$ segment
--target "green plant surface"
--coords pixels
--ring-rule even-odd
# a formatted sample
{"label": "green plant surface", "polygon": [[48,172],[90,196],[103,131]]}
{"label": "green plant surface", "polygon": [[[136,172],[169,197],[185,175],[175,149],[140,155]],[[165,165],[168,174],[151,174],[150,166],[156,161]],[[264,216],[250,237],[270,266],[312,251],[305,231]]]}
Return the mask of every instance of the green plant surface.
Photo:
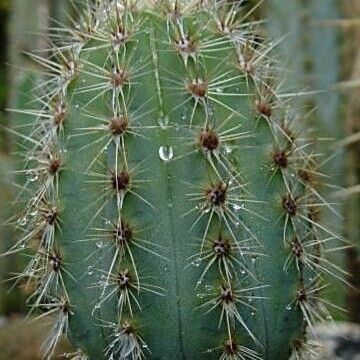
{"label": "green plant surface", "polygon": [[[100,131],[89,140],[87,136],[75,137],[68,142],[65,159],[66,169],[61,173],[59,195],[61,207],[69,210],[60,215],[62,221],[68,225],[58,234],[65,262],[71,254],[78,254],[68,269],[78,279],[84,272],[84,265],[81,260],[92,254],[94,247],[84,247],[84,243],[70,240],[95,236],[96,241],[102,241],[102,235],[83,232],[88,227],[102,228],[105,233],[113,231],[111,225],[103,226],[102,217],[116,225],[119,216],[139,233],[140,238],[146,232],[147,249],[158,252],[156,244],[162,247],[160,254],[169,260],[164,260],[158,256],[139,251],[134,253],[135,262],[139,268],[139,276],[154,279],[154,285],[160,285],[167,290],[166,295],[157,298],[145,292],[140,299],[144,312],[139,316],[150,348],[156,347],[160,358],[187,358],[194,354],[198,356],[210,346],[209,339],[213,339],[214,348],[226,333],[223,328],[219,335],[216,329],[216,313],[205,317],[202,310],[194,311],[197,304],[195,295],[203,293],[206,300],[206,286],[212,286],[216,292],[216,271],[198,290],[194,288],[204,268],[198,266],[196,257],[188,259],[198,251],[194,245],[204,238],[213,239],[223,231],[228,238],[233,231],[237,239],[250,237],[255,245],[262,226],[266,226],[269,239],[281,239],[268,244],[272,253],[281,255],[282,224],[272,229],[256,218],[257,210],[251,207],[252,199],[248,199],[249,211],[254,211],[252,229],[249,234],[244,228],[241,232],[232,225],[219,227],[217,216],[212,216],[211,232],[206,233],[207,216],[202,216],[200,224],[189,233],[198,215],[193,206],[200,205],[206,198],[193,202],[189,201],[189,194],[196,192],[203,196],[202,189],[220,181],[203,159],[204,154],[194,152],[198,135],[201,131],[204,115],[198,108],[194,117],[192,131],[187,127],[194,104],[176,109],[177,105],[190,97],[182,91],[161,91],[161,105],[154,93],[154,69],[151,63],[142,72],[150,72],[141,77],[141,86],[132,86],[133,110],[129,110],[129,116],[139,116],[138,125],[134,124],[140,135],[116,140],[124,142],[128,166],[119,151],[118,165],[114,159],[116,152],[115,146],[110,143],[108,152],[101,150],[110,135]],[[107,119],[113,115],[103,108],[104,99],[95,100],[87,109],[84,115],[81,111],[94,97],[94,93],[78,95],[75,89],[69,111],[69,119],[65,124],[64,133],[75,134],[81,122],[83,129],[94,127],[99,123],[85,114],[99,114],[100,106],[101,118]],[[268,169],[263,169],[264,175],[259,179],[257,168],[252,174],[249,170],[246,176],[251,186],[248,190],[259,199],[271,202],[273,220],[282,214],[277,203],[284,191],[281,181],[276,178],[264,194],[265,183],[268,179]],[[229,131],[229,136],[235,138],[248,131],[254,131],[255,120],[248,99],[233,99],[229,97],[227,106],[214,104],[211,124],[216,128],[233,113],[224,107],[232,107],[233,111],[250,114],[250,123],[242,125],[241,131]],[[162,87],[177,87],[171,84],[190,75],[182,64],[178,54],[169,52],[169,46],[159,47],[158,70],[160,79],[167,78],[167,74],[172,68],[172,76],[168,82],[163,80]],[[134,175],[134,187],[128,195],[129,199],[124,204],[124,209],[117,209],[112,200],[111,173],[117,167]],[[262,164],[271,161],[271,156],[267,159],[271,134],[263,123],[259,128],[260,134],[256,149],[235,158],[244,164],[251,162]],[[95,295],[86,297],[86,289],[95,281],[91,275],[81,286],[70,280],[67,284],[69,293],[80,294],[74,302],[79,317],[83,314],[84,321],[88,321]],[[129,58],[150,60],[154,55],[148,35],[144,34],[137,38],[138,46],[129,53]],[[282,286],[283,295],[278,298],[280,312],[286,315],[285,309],[295,290],[294,274],[290,274]],[[152,29],[163,29],[154,35],[157,44],[166,43],[166,24],[159,19],[151,18],[144,27]],[[84,67],[76,82],[88,86],[99,83],[90,73],[94,66]],[[283,328],[293,332],[299,319],[294,315],[292,324],[284,319],[271,328],[273,332],[281,332]],[[101,67],[108,55],[107,50],[94,52],[86,61]],[[81,320],[74,322],[73,333],[81,342],[88,329]],[[282,356],[277,352],[285,346],[281,342],[288,339],[278,337],[266,351]],[[238,164],[233,170],[228,163],[222,177],[229,182],[242,166]],[[98,174],[104,174],[99,179],[103,186],[84,188],[83,184],[89,179],[89,175],[81,176],[88,173],[95,182]],[[230,80],[240,73],[224,62],[221,71],[228,72]],[[238,127],[239,118],[235,114],[223,131]],[[104,269],[110,268],[113,259],[118,260],[112,252],[102,265]],[[90,142],[97,143],[104,135],[106,140],[82,152],[78,151]],[[217,64],[210,61],[206,64],[208,74],[213,74]],[[99,357],[105,345],[92,340]],[[262,320],[256,335],[264,339],[265,335],[259,331],[267,331]],[[183,157],[168,163],[163,160],[174,150],[174,157]],[[272,303],[272,313],[268,310],[265,316],[280,319]],[[105,203],[104,212],[92,224],[91,220]],[[282,262],[274,260],[280,265],[271,271],[283,275]],[[75,217],[80,208],[86,210],[80,220]],[[89,164],[99,155],[99,163],[89,168]],[[245,137],[242,142],[244,148],[251,145]],[[244,93],[248,90],[243,84],[238,93]],[[94,326],[94,340],[100,335]],[[234,203],[241,207],[241,196]],[[236,187],[233,183],[231,187],[235,197]],[[108,304],[103,312],[112,311]],[[154,312],[158,314],[156,321],[152,320]],[[162,160],[158,153],[165,149]],[[151,110],[151,116],[141,116]],[[145,170],[139,179],[135,175]],[[234,221],[226,216],[225,220],[229,223]],[[79,293],[79,288],[84,288],[84,294]],[[137,189],[137,181],[140,185],[145,180],[144,184]],[[140,108],[136,115],[130,114]],[[142,62],[136,66],[144,67]],[[188,216],[183,216],[192,209]],[[94,264],[95,269],[101,266]],[[273,262],[267,266],[273,267]]]}
{"label": "green plant surface", "polygon": [[122,6],[106,5],[100,1],[97,6],[86,9],[78,27],[68,33],[74,38],[65,37],[50,59],[34,57],[48,74],[45,91],[39,95],[43,110],[36,113],[33,129],[28,139],[26,188],[31,198],[19,221],[23,234],[10,252],[24,247],[35,252],[23,276],[33,283],[35,290],[29,300],[35,310],[39,308],[53,314],[57,320],[43,349],[45,358],[50,358],[62,333],[67,333],[75,346],[81,348],[90,359],[274,359],[308,359],[312,349],[305,335],[306,327],[328,318],[327,301],[320,296],[326,259],[321,252],[324,238],[342,239],[318,219],[314,204],[325,201],[314,195],[315,184],[310,175],[317,165],[307,134],[306,122],[301,121],[287,94],[282,94],[279,85],[284,74],[271,59],[273,43],[268,43],[235,5],[215,2],[192,2],[174,7],[162,2],[147,9],[126,3]]}

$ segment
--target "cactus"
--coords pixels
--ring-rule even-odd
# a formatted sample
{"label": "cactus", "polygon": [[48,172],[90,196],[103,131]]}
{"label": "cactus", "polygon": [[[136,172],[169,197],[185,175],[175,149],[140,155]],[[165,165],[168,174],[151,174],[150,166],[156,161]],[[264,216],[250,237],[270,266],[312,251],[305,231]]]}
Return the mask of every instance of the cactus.
{"label": "cactus", "polygon": [[324,273],[342,277],[342,270],[329,263],[323,245],[342,238],[321,222],[316,209],[328,203],[313,190],[320,179],[315,155],[303,121],[291,103],[292,94],[281,93],[282,75],[272,53],[278,42],[268,41],[259,28],[260,22],[251,22],[251,11],[243,13],[242,4],[222,1],[156,2],[152,5],[125,1],[97,1],[95,5],[87,5],[74,29],[57,30],[53,37],[56,46],[49,60],[35,53],[32,58],[45,69],[47,77],[38,96],[39,110],[20,110],[34,119],[31,136],[22,136],[28,142],[25,192],[32,194],[17,223],[20,238],[7,253],[24,249],[33,255],[22,276],[33,285],[34,291],[29,300],[33,311],[42,310],[55,317],[56,322],[43,346],[43,356],[50,359],[62,334],[66,332],[80,352],[74,356],[78,359],[253,359],[310,359],[317,346],[313,340],[307,340],[306,327],[312,330],[315,322],[328,319],[330,304],[321,294]]}
{"label": "cactus", "polygon": [[[33,66],[26,67],[31,63],[24,52],[35,48],[39,49],[44,47],[44,37],[46,37],[48,0],[40,0],[29,2],[15,0],[11,2],[5,1],[0,4],[0,8],[9,11],[6,15],[2,14],[3,23],[2,36],[9,38],[2,43],[9,45],[1,52],[5,59],[1,59],[2,64],[1,79],[1,110],[5,107],[23,109],[32,99],[30,95],[35,85],[36,71]],[[14,242],[14,234],[9,224],[18,209],[19,197],[15,195],[18,189],[14,184],[21,184],[23,179],[22,172],[22,164],[19,165],[19,156],[17,156],[24,148],[20,141],[14,144],[11,129],[18,127],[22,130],[22,134],[26,135],[24,129],[28,129],[28,117],[19,113],[14,116],[9,112],[2,111],[0,121],[0,172],[1,204],[15,204],[15,206],[2,206],[0,210],[0,228],[1,254]],[[14,277],[16,273],[20,272],[24,265],[24,257],[19,254],[13,254],[12,256],[1,261],[1,312],[6,314],[14,312],[25,312],[24,297],[8,280]],[[5,18],[8,18],[9,25],[7,30]],[[7,66],[11,62],[11,67]]]}
{"label": "cactus", "polygon": [[[358,118],[360,113],[360,108],[359,104],[356,100],[360,93],[359,89],[360,69],[360,50],[357,45],[360,38],[360,32],[358,27],[354,29],[345,27],[342,32],[345,39],[351,39],[347,42],[353,46],[347,46],[344,56],[345,68],[345,74],[344,78],[348,80],[345,84],[345,89],[349,91],[347,105],[346,130],[347,137],[343,142],[346,147],[347,190],[341,195],[346,198],[346,224],[347,236],[356,246],[347,250],[347,265],[350,272],[354,275],[351,281],[354,287],[347,293],[347,307],[349,314],[349,319],[353,322],[360,323],[360,313],[359,309],[360,303],[360,255],[359,248],[360,230],[358,224],[358,216],[360,209],[360,197],[359,193],[360,175],[360,165],[357,160],[360,149],[360,131]],[[351,24],[360,18],[360,4],[355,1],[350,1],[342,5],[343,15],[346,20],[345,24]],[[354,85],[348,87],[348,84]]]}
{"label": "cactus", "polygon": [[[293,89],[301,83],[305,94],[296,100],[306,108],[314,109],[309,117],[309,121],[315,123],[314,136],[321,139],[316,145],[317,151],[323,155],[322,165],[319,171],[331,175],[331,182],[318,184],[316,191],[332,205],[321,209],[323,222],[330,224],[339,233],[345,234],[346,230],[343,217],[344,211],[344,203],[336,196],[337,190],[345,185],[344,148],[335,145],[335,142],[340,142],[345,136],[344,110],[342,106],[341,95],[333,90],[334,84],[340,80],[341,72],[340,49],[341,51],[340,35],[338,29],[327,26],[329,22],[340,17],[339,10],[339,3],[333,0],[307,1],[292,0],[285,2],[275,0],[267,3],[269,31],[274,36],[288,35],[281,45],[280,50],[287,59],[287,67],[291,69],[292,78],[286,80],[289,87]],[[336,281],[329,277],[332,290],[328,297],[337,303],[344,304],[346,291],[343,286],[339,286]],[[344,267],[344,251],[329,253],[329,260],[340,267]],[[342,319],[346,313],[333,309],[333,315]],[[338,245],[340,251],[343,244],[339,241]],[[332,243],[329,250],[333,249],[336,245]],[[343,276],[351,276],[344,272]],[[293,14],[290,18],[288,14]]]}
{"label": "cactus", "polygon": [[[10,186],[8,182],[7,184],[8,177],[7,175],[9,167],[9,161],[4,155],[0,153],[0,185],[2,190],[0,193],[0,204],[7,204],[10,200],[11,195]],[[4,252],[9,245],[11,237],[11,230],[4,226],[9,214],[6,211],[4,207],[0,207],[0,253]],[[6,277],[4,276],[8,273],[9,267],[9,261],[5,261],[0,263],[0,290],[1,294],[0,301],[0,312],[3,313],[8,310],[8,296],[5,295],[7,288],[4,283]]]}

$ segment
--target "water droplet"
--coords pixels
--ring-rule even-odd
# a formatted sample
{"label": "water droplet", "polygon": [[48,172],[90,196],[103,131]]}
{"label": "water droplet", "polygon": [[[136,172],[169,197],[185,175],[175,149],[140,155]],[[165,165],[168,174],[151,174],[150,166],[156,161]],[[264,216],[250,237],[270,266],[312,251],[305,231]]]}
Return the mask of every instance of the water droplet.
{"label": "water droplet", "polygon": [[27,171],[26,174],[27,177],[29,182],[33,182],[37,180],[38,180],[38,174],[36,172],[32,171]]}
{"label": "water droplet", "polygon": [[148,345],[147,344],[143,344],[142,347],[146,349],[148,348]]}
{"label": "water droplet", "polygon": [[[202,261],[202,259],[200,258],[196,258],[191,264],[196,267],[199,267]],[[198,283],[198,284],[202,284],[200,283],[202,282]]]}
{"label": "water droplet", "polygon": [[255,316],[256,315],[256,311],[252,311],[251,314],[253,316]]}
{"label": "water droplet", "polygon": [[18,220],[18,224],[21,226],[25,226],[27,223],[27,219],[28,218],[24,217]]}
{"label": "water droplet", "polygon": [[286,307],[286,310],[290,311],[291,309],[292,311],[292,307],[289,303]]}
{"label": "water droplet", "polygon": [[232,147],[227,145],[223,147],[225,148],[224,149],[227,154],[231,154],[233,151]]}
{"label": "water droplet", "polygon": [[245,205],[243,204],[233,204],[232,206],[234,211],[238,211],[244,209],[245,207]]}
{"label": "water droplet", "polygon": [[172,147],[168,146],[161,146],[159,149],[159,153],[160,159],[164,161],[164,162],[168,162],[173,159],[174,155],[174,152]]}
{"label": "water droplet", "polygon": [[173,203],[171,202],[169,202],[168,205],[169,208],[172,208],[173,207]]}
{"label": "water droplet", "polygon": [[216,92],[218,93],[222,93],[223,91],[223,89],[221,88],[216,88]]}
{"label": "water droplet", "polygon": [[91,266],[88,266],[87,270],[87,274],[90,275],[94,274],[93,273],[93,266],[89,265]]}
{"label": "water droplet", "polygon": [[167,116],[163,116],[159,118],[158,121],[159,126],[163,129],[166,129],[168,127],[169,123],[169,117]]}
{"label": "water droplet", "polygon": [[103,241],[99,241],[97,242],[96,243],[96,247],[99,249],[103,248],[105,245]]}
{"label": "water droplet", "polygon": [[32,200],[31,198],[29,205],[32,206],[36,206],[37,204],[37,199],[35,196]]}
{"label": "water droplet", "polygon": [[77,109],[81,106],[78,104],[76,104],[75,107]]}

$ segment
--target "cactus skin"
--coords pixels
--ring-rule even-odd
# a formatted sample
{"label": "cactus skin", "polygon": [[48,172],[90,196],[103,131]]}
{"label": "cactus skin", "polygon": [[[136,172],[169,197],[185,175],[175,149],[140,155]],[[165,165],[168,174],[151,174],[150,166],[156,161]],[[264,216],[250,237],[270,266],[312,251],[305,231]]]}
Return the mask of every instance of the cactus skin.
{"label": "cactus skin", "polygon": [[[321,288],[321,268],[326,260],[318,257],[322,240],[335,234],[323,227],[312,210],[313,198],[310,171],[317,164],[308,149],[310,143],[301,132],[302,122],[287,109],[271,77],[272,62],[268,59],[272,45],[257,41],[250,33],[251,27],[243,32],[237,22],[243,18],[236,5],[219,2],[191,2],[184,6],[162,3],[146,11],[126,2],[106,5],[101,0],[93,10],[90,5],[79,27],[71,33],[76,39],[63,38],[60,63],[34,58],[53,74],[47,83],[27,154],[32,181],[28,185],[34,196],[19,223],[26,234],[13,249],[37,240],[37,249],[24,276],[34,270],[35,293],[30,298],[35,306],[55,315],[58,321],[44,347],[45,357],[50,358],[60,335],[67,331],[73,343],[91,359],[288,359],[292,351],[299,360],[309,344],[303,344],[305,327],[329,315],[318,293]],[[317,257],[309,267],[311,256]]]}

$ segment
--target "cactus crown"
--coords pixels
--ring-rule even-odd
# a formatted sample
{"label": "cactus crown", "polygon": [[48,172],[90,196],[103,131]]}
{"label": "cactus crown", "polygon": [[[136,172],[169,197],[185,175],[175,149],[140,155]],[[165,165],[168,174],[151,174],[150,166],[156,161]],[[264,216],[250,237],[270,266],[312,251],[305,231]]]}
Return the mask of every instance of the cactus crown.
{"label": "cactus crown", "polygon": [[23,235],[9,252],[26,248],[34,254],[20,278],[34,284],[34,291],[30,298],[33,309],[41,309],[56,316],[56,324],[43,348],[45,357],[50,358],[60,336],[66,332],[81,351],[73,355],[73,359],[223,359],[289,359],[308,359],[306,326],[328,317],[327,301],[320,298],[323,273],[333,273],[341,279],[342,271],[328,263],[322,250],[323,244],[340,238],[318,218],[319,207],[327,204],[316,189],[322,176],[301,118],[291,106],[290,95],[280,94],[281,75],[272,54],[275,44],[264,37],[258,23],[250,20],[252,11],[244,11],[242,1],[167,1],[99,1],[86,5],[74,29],[58,30],[54,35],[55,49],[48,60],[33,54],[34,60],[44,67],[47,77],[38,96],[39,110],[21,110],[32,116],[34,127],[24,141],[29,145],[26,153],[27,191],[31,196],[17,225]]}

